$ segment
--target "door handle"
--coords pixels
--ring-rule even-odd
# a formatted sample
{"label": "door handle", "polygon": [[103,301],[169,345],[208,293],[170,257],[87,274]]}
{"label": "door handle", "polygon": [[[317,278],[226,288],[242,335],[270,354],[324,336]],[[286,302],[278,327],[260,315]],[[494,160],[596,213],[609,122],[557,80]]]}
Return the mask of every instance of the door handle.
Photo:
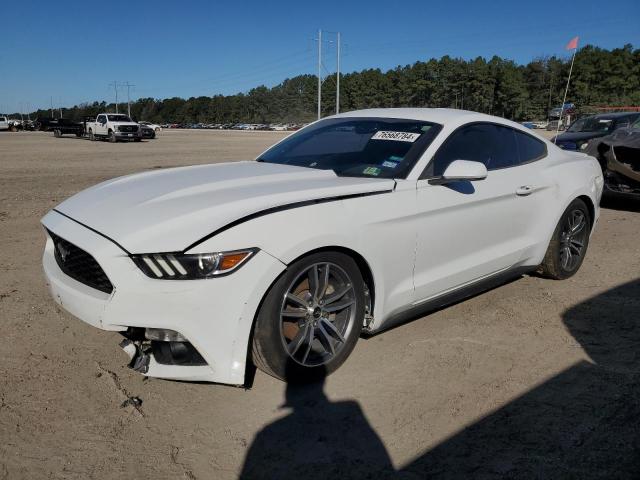
{"label": "door handle", "polygon": [[533,186],[529,185],[523,185],[525,186],[521,186],[516,189],[516,194],[519,196],[526,196],[531,194],[535,189]]}

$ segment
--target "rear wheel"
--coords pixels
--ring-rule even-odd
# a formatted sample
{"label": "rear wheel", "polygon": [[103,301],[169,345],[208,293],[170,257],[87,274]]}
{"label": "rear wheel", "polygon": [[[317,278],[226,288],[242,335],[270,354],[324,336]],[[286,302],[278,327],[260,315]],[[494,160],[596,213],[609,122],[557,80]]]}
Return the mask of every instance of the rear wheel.
{"label": "rear wheel", "polygon": [[561,217],[555,230],[540,268],[543,275],[553,279],[565,279],[574,275],[579,269],[585,257],[588,245],[591,228],[591,223],[589,211],[584,201],[580,199],[576,199],[570,204]]}
{"label": "rear wheel", "polygon": [[95,141],[96,139],[96,138],[94,134],[92,129],[89,129],[89,133],[88,131],[90,141]]}
{"label": "rear wheel", "polygon": [[291,382],[312,381],[336,370],[346,359],[354,348],[362,328],[365,308],[364,283],[357,265],[349,256],[336,252],[321,252],[301,259],[290,265],[282,276],[276,281],[267,294],[257,316],[253,334],[252,357],[255,365],[269,375]]}

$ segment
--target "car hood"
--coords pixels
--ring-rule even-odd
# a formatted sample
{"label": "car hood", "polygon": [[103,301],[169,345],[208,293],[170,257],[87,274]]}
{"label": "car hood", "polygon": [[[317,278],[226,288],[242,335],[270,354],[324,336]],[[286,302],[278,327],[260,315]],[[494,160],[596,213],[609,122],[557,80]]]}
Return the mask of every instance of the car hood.
{"label": "car hood", "polygon": [[[130,253],[143,253],[181,251],[211,233],[241,218],[272,208],[295,203],[339,196],[372,193],[393,189],[395,182],[390,179],[339,177],[331,170],[322,170],[252,161],[175,168],[142,173],[121,177],[102,183],[76,194],[57,206],[55,210],[89,227],[114,240]],[[256,239],[247,239],[249,244]]]}

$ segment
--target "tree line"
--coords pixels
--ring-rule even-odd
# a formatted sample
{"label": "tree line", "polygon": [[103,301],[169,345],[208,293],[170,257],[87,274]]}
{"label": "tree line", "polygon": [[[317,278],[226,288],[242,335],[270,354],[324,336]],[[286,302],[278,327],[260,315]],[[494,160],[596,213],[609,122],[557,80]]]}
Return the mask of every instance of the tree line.
{"label": "tree line", "polygon": [[[560,106],[569,70],[570,59],[553,56],[537,58],[525,65],[495,56],[488,60],[482,57],[469,60],[446,56],[388,70],[370,69],[341,75],[340,82],[341,111],[380,107],[452,107],[483,112],[519,121],[546,118],[550,108]],[[263,85],[244,93],[185,98],[176,97],[164,99],[140,98],[131,104],[131,114],[135,119],[163,123],[296,123],[314,120],[317,114],[317,76],[306,74],[287,79],[270,88]],[[577,51],[567,101],[575,103],[579,111],[586,112],[598,105],[640,105],[640,50],[628,44],[621,48],[608,50],[588,45]],[[76,119],[106,111],[115,111],[115,105],[102,101],[63,109],[63,117]],[[335,75],[324,78],[322,89],[322,116],[335,114]],[[43,109],[31,115],[46,117],[51,113]],[[119,103],[119,112],[126,112],[127,103]]]}

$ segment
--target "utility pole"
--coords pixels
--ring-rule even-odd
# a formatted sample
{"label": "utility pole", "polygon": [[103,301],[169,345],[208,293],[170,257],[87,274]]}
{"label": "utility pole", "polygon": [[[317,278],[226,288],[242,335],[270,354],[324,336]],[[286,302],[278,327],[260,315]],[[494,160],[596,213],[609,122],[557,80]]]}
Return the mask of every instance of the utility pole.
{"label": "utility pole", "polygon": [[318,33],[318,96],[317,117],[319,121],[321,118],[321,94],[322,82],[321,78],[322,56],[322,30],[319,30]]}
{"label": "utility pole", "polygon": [[338,114],[340,110],[340,58],[341,36],[340,32],[337,32],[337,56],[336,79],[336,114]]}
{"label": "utility pole", "polygon": [[52,119],[53,117],[53,108],[52,95],[50,98],[50,115]]}
{"label": "utility pole", "polygon": [[135,87],[135,85],[131,84],[128,81],[123,85],[127,87],[127,99],[128,111],[128,115],[131,119],[130,106],[130,87]]}
{"label": "utility pole", "polygon": [[114,87],[115,95],[115,106],[116,112],[114,113],[118,113],[118,92],[117,90],[118,86],[117,81],[114,80],[114,82],[108,85]]}

